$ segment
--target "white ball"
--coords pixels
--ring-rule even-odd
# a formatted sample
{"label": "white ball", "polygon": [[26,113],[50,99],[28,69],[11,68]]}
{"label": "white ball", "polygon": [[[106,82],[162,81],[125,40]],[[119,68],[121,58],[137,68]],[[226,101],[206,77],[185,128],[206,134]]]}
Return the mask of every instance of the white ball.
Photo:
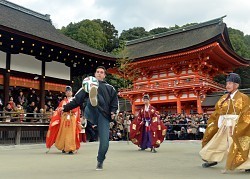
{"label": "white ball", "polygon": [[99,86],[99,82],[98,81],[95,77],[91,76],[86,77],[83,81],[82,84],[83,89],[88,93],[89,93],[90,88],[93,86],[97,86],[98,87]]}

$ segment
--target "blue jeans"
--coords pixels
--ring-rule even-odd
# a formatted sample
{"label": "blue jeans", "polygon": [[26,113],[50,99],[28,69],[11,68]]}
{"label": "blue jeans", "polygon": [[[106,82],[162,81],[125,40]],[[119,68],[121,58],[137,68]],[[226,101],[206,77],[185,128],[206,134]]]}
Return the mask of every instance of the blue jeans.
{"label": "blue jeans", "polygon": [[97,125],[99,140],[100,140],[97,159],[98,162],[102,162],[105,160],[107,151],[108,151],[109,145],[109,130],[110,126],[109,124],[109,120],[105,118],[101,112],[99,111],[97,107],[93,107],[90,103],[89,99],[85,108],[84,114],[85,118],[92,122],[93,124]]}

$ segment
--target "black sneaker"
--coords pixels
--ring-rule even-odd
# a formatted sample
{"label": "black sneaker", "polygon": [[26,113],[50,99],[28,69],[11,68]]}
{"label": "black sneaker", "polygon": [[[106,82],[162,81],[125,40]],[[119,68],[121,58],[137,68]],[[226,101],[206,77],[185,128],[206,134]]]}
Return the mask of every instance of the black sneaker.
{"label": "black sneaker", "polygon": [[137,150],[139,151],[144,151],[146,150],[141,148],[139,149]]}
{"label": "black sneaker", "polygon": [[90,102],[93,107],[97,106],[98,103],[97,98],[98,90],[97,92],[98,88],[97,86],[93,86],[90,88],[89,95]]}
{"label": "black sneaker", "polygon": [[73,151],[69,151],[71,152],[68,152],[68,154],[73,155],[74,154]]}
{"label": "black sneaker", "polygon": [[153,153],[157,153],[158,152],[154,149],[156,148],[151,148],[151,152]]}
{"label": "black sneaker", "polygon": [[90,139],[89,142],[95,142],[97,140],[95,139]]}
{"label": "black sneaker", "polygon": [[210,162],[212,163],[207,162],[205,163],[203,163],[202,166],[203,168],[207,168],[218,164],[218,162]]}
{"label": "black sneaker", "polygon": [[99,170],[103,170],[103,162],[97,162],[97,165],[96,170],[101,171]]}
{"label": "black sneaker", "polygon": [[65,153],[64,149],[63,151],[62,149],[62,153]]}
{"label": "black sneaker", "polygon": [[245,169],[245,172],[250,173],[250,169]]}

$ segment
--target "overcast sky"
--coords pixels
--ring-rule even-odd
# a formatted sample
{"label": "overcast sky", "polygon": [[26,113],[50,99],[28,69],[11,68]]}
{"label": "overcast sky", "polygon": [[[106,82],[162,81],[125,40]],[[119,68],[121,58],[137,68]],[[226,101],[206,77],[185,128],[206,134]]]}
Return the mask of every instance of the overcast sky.
{"label": "overcast sky", "polygon": [[66,26],[71,22],[78,22],[85,19],[97,19],[106,20],[113,24],[120,34],[123,30],[127,30],[134,27],[143,27],[148,31],[154,28],[161,27],[168,27],[176,25],[174,24],[181,26],[188,23],[199,22],[197,23],[208,21],[226,15],[228,16],[222,20],[230,27],[243,31],[245,35],[250,35],[250,0],[8,0],[10,1],[43,14],[49,14],[53,23],[57,28],[61,28],[62,26]]}

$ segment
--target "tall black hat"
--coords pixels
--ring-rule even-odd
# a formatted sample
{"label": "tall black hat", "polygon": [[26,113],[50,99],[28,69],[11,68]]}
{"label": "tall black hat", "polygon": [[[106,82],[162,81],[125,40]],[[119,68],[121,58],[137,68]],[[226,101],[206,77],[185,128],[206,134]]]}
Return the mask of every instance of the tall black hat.
{"label": "tall black hat", "polygon": [[150,98],[148,94],[145,94],[143,97],[143,99],[147,99],[150,100]]}
{"label": "tall black hat", "polygon": [[230,73],[227,77],[226,82],[233,82],[239,84],[241,83],[241,79],[239,75],[235,73]]}
{"label": "tall black hat", "polygon": [[65,88],[65,92],[68,91],[72,91],[72,90],[71,86],[66,86]]}

